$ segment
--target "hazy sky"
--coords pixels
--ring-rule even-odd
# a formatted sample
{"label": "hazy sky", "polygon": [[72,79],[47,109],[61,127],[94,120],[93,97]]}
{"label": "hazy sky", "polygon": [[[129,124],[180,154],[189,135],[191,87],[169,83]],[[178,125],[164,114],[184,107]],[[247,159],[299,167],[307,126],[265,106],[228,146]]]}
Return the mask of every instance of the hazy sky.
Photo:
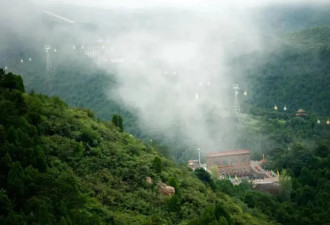
{"label": "hazy sky", "polygon": [[257,7],[278,4],[286,4],[309,3],[316,3],[314,4],[328,3],[328,0],[99,0],[95,1],[89,0],[33,0],[38,3],[43,3],[47,2],[52,3],[68,3],[72,4],[98,7],[117,7],[134,8],[157,7],[212,7],[210,8],[221,6],[249,7]]}

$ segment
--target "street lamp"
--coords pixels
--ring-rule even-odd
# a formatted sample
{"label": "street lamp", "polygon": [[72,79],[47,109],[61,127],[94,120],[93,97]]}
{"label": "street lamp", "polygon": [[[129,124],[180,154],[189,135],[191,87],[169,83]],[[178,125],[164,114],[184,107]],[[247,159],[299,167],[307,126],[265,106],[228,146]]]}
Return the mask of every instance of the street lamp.
{"label": "street lamp", "polygon": [[201,166],[201,156],[200,158],[201,149],[199,148],[197,148],[198,154],[199,159],[198,157],[199,167]]}

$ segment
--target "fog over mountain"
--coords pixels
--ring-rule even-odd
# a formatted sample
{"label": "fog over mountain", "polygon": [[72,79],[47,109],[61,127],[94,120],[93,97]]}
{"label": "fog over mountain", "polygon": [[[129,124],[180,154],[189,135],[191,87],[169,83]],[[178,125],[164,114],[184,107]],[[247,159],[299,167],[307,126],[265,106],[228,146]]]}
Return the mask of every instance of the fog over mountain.
{"label": "fog over mountain", "polygon": [[239,99],[243,102],[245,86],[244,80],[237,80],[237,77],[243,77],[245,71],[232,62],[239,56],[259,54],[276,48],[278,43],[276,39],[270,39],[261,28],[264,22],[258,16],[259,10],[270,6],[289,7],[298,3],[322,5],[327,1],[235,1],[151,1],[64,1],[15,1],[1,1],[0,6],[7,9],[0,17],[0,26],[3,30],[0,41],[3,45],[0,49],[8,51],[8,44],[16,40],[22,47],[19,54],[22,58],[26,52],[23,41],[35,43],[28,48],[38,47],[40,55],[45,42],[63,49],[61,59],[72,56],[72,46],[83,53],[89,54],[91,64],[95,64],[116,78],[117,85],[106,90],[108,97],[123,105],[137,116],[140,127],[152,134],[160,134],[171,139],[178,139],[208,151],[224,150],[228,148],[244,148],[237,143],[236,132],[239,125],[238,120],[232,111],[234,99],[232,84],[239,83],[242,88],[239,93]]}

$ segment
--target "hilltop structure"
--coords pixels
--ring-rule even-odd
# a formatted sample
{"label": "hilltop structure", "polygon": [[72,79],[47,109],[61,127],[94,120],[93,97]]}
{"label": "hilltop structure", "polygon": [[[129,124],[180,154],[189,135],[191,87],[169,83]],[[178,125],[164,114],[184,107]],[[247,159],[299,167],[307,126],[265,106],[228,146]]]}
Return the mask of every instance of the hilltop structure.
{"label": "hilltop structure", "polygon": [[259,161],[250,161],[250,150],[244,149],[240,149],[238,150],[234,150],[212,153],[208,153],[206,156],[206,164],[199,164],[198,160],[188,160],[188,166],[194,170],[199,167],[203,167],[204,169],[209,171],[213,167],[217,167],[220,178],[231,177],[237,177],[241,178],[243,177],[251,179],[263,179],[271,177],[270,171],[265,171],[261,166],[261,164],[266,162],[263,154],[263,160]]}
{"label": "hilltop structure", "polygon": [[266,162],[265,156],[259,161],[250,161],[250,150],[244,149],[235,150],[212,153],[206,154],[206,164],[199,164],[198,160],[188,160],[188,166],[194,170],[201,167],[208,171],[213,167],[218,167],[219,179],[228,179],[235,185],[239,185],[243,179],[247,179],[253,183],[253,187],[257,190],[274,194],[278,193],[279,189],[279,173],[275,174],[275,172],[271,171],[266,171],[260,166]]}
{"label": "hilltop structure", "polygon": [[296,116],[299,117],[305,117],[306,115],[305,110],[301,109],[300,109],[296,112]]}
{"label": "hilltop structure", "polygon": [[211,168],[212,167],[217,166],[219,170],[219,174],[223,176],[229,175],[236,176],[234,175],[241,176],[246,176],[250,175],[251,170],[250,163],[250,150],[242,149],[244,150],[236,150],[220,152],[207,154],[206,159],[207,157],[206,165],[207,163],[207,168]]}

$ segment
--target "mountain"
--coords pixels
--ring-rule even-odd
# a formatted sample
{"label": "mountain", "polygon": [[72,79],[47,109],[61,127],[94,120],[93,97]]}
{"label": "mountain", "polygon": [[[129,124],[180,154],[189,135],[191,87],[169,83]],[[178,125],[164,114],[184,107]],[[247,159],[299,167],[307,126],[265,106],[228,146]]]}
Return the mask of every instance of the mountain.
{"label": "mountain", "polygon": [[294,113],[301,108],[307,111],[307,113],[313,113],[319,116],[328,116],[330,101],[328,97],[330,93],[330,68],[328,63],[330,58],[329,41],[330,28],[326,26],[324,27],[315,27],[300,31],[283,35],[280,42],[275,50],[269,51],[266,53],[248,57],[244,59],[241,58],[236,62],[245,65],[245,75],[238,78],[244,81],[249,91],[247,98],[247,108],[267,110],[271,112],[276,104],[279,108],[282,112],[285,105],[289,113]]}
{"label": "mountain", "polygon": [[[181,166],[159,155],[153,147],[144,144],[129,134],[124,132],[110,122],[100,122],[89,109],[71,108],[59,98],[32,93],[26,94],[21,76],[0,70],[0,181],[0,224],[171,224],[274,224],[272,219],[255,210],[249,208],[240,199],[234,199],[223,193],[210,179],[208,174],[203,170],[195,174],[185,166]],[[175,194],[171,196],[162,196],[158,189],[161,181],[175,188]]]}
{"label": "mountain", "polygon": [[[327,60],[327,52],[329,27],[316,27],[313,28],[283,35],[279,48],[264,55],[251,56],[237,59],[238,68],[245,67],[246,75],[236,78],[247,87],[248,94],[241,103],[241,111],[245,114],[240,126],[231,126],[237,135],[237,143],[232,143],[231,148],[248,148],[252,150],[253,159],[259,159],[262,154],[280,146],[287,149],[292,140],[296,140],[299,134],[304,134],[297,139],[311,140],[314,131],[318,133],[323,131],[315,127],[315,120],[320,119],[323,124],[328,117],[330,81],[329,70]],[[173,131],[173,138],[169,139],[161,135],[156,135],[140,127],[136,116],[124,105],[115,100],[115,96],[109,96],[106,91],[117,86],[115,75],[100,69],[86,56],[78,52],[58,48],[58,55],[52,52],[53,71],[48,71],[39,68],[45,68],[45,64],[36,57],[45,57],[37,52],[32,62],[17,63],[11,67],[16,73],[22,73],[28,91],[34,90],[39,93],[43,93],[52,96],[58,96],[66,101],[71,106],[87,108],[92,109],[97,117],[103,120],[111,120],[113,114],[120,114],[124,119],[125,130],[137,137],[145,141],[153,140],[153,145],[157,145],[164,155],[169,156],[180,162],[185,162],[189,159],[197,158],[197,151],[191,151],[196,147],[186,143],[182,143],[180,136]],[[277,132],[263,132],[264,120],[272,124],[274,118],[287,118],[292,117],[292,121],[288,121],[285,126],[289,128],[288,124],[298,124],[294,115],[299,108],[306,110],[308,117],[308,124],[295,125],[295,127],[311,127],[298,132],[295,128],[284,134],[281,130]],[[210,123],[216,123],[217,119],[210,116]],[[278,113],[273,110],[275,103],[279,108]],[[19,46],[20,41],[13,41],[13,46]],[[282,110],[286,104],[287,112]],[[13,58],[20,58],[19,54]]]}
{"label": "mountain", "polygon": [[260,27],[263,31],[271,36],[285,33],[294,32],[299,32],[299,31],[315,27],[326,26],[330,25],[330,9],[328,4],[299,3],[301,4],[288,3],[285,6],[281,5],[277,5],[271,6],[264,8],[258,9],[255,13],[257,20],[261,22]]}
{"label": "mountain", "polygon": [[[265,51],[238,57],[231,66],[239,71],[232,76],[247,90],[248,95],[240,99],[242,113],[239,120],[234,116],[222,121],[214,115],[208,115],[207,119],[210,130],[217,126],[232,130],[220,137],[211,131],[212,138],[229,139],[231,133],[235,134],[236,142],[231,144],[231,148],[251,148],[251,158],[258,161],[263,155],[267,158],[263,168],[280,172],[281,191],[275,196],[255,191],[249,181],[235,186],[227,179],[218,181],[216,173],[207,174],[204,170],[191,171],[185,166],[177,163],[198,157],[197,153],[187,140],[182,140],[175,128],[170,140],[160,134],[156,135],[138,126],[135,113],[107,92],[118,85],[115,74],[100,69],[84,53],[79,42],[70,33],[71,25],[60,26],[58,21],[45,19],[39,31],[31,32],[31,23],[25,24],[30,15],[29,10],[19,17],[7,10],[0,15],[4,22],[10,17],[10,23],[0,23],[0,29],[10,32],[0,38],[0,67],[8,66],[10,70],[23,76],[17,76],[0,70],[0,224],[210,224],[279,224],[318,225],[329,224],[330,127],[326,123],[329,118],[330,95],[329,52],[330,35],[329,8],[293,7],[264,10],[261,18],[264,34],[268,36]],[[47,72],[43,45],[47,43],[58,49],[50,53],[53,69]],[[176,192],[174,196],[162,196],[158,189],[162,182],[174,187]],[[120,114],[124,119],[124,133],[110,121],[114,114]],[[125,26],[116,28],[114,33],[131,29],[131,14],[127,14]],[[11,25],[19,25],[21,20],[32,36],[20,35],[22,31]],[[68,35],[65,39],[61,35],[52,37],[57,29],[64,29]],[[99,28],[88,24],[80,27],[90,33]],[[306,112],[306,117],[296,117],[295,112],[302,107]],[[34,16],[39,17],[40,11],[33,8]],[[28,8],[31,4],[23,4],[20,8]],[[79,47],[74,52],[72,42]],[[56,47],[57,39],[64,42]],[[27,84],[24,88],[22,77]],[[117,15],[113,14],[111,18],[116,19]],[[37,94],[41,93],[56,97]],[[171,156],[176,162],[170,161]]]}
{"label": "mountain", "polygon": [[[106,71],[98,67],[91,58],[87,57],[81,48],[85,41],[90,44],[91,40],[97,40],[99,34],[103,32],[101,28],[111,30],[111,38],[121,34],[139,25],[130,22],[132,18],[141,18],[141,26],[151,26],[148,22],[148,18],[154,16],[155,12],[144,13],[132,10],[123,12],[92,9],[82,7],[76,10],[54,7],[47,8],[78,22],[76,27],[45,15],[39,5],[35,6],[31,9],[32,5],[25,3],[22,7],[27,8],[18,20],[10,11],[2,13],[3,22],[9,18],[13,28],[8,27],[8,23],[0,23],[0,28],[6,31],[7,36],[0,37],[0,67],[7,66],[12,71],[23,76],[28,91],[34,90],[38,93],[42,93],[52,96],[58,96],[71,106],[89,108],[95,112],[96,117],[105,120],[111,120],[113,114],[120,114],[124,119],[125,130],[137,137],[149,143],[151,138],[163,151],[164,155],[169,155],[181,163],[197,156],[196,146],[181,136],[178,128],[174,128],[169,138],[140,126],[139,121],[133,110],[126,105],[121,103],[114,94],[108,94],[118,85],[115,72],[110,69]],[[234,63],[233,68],[239,68],[241,76],[237,77],[236,81],[247,89],[248,95],[241,103],[242,112],[249,115],[243,129],[230,120],[229,125],[210,116],[209,126],[214,125],[214,131],[217,127],[225,126],[233,130],[239,136],[239,140],[220,148],[250,148],[258,158],[262,152],[273,148],[277,144],[271,139],[260,131],[257,135],[249,129],[249,123],[258,124],[259,118],[250,118],[250,116],[262,116],[272,112],[275,103],[281,111],[286,104],[288,109],[286,113],[291,116],[300,108],[306,110],[307,114],[324,121],[328,117],[329,101],[328,49],[329,25],[329,7],[292,6],[286,8],[280,7],[263,8],[254,15],[261,21],[262,35],[268,35],[269,41],[266,52],[239,57]],[[30,13],[34,15],[32,22],[27,25],[29,29],[38,20],[38,32],[26,32],[16,29],[20,24],[20,18],[28,23]],[[46,71],[46,55],[43,48],[44,43],[57,48],[57,52],[50,52],[53,70]],[[80,25],[87,23],[89,9],[94,16],[100,14],[96,22],[96,31]],[[80,40],[73,34],[79,31]],[[74,43],[78,47],[75,51],[71,48]],[[225,141],[231,139],[224,134]],[[20,63],[20,59],[24,59],[24,63]],[[32,62],[27,61],[32,56]],[[271,32],[274,27],[279,28]],[[211,134],[216,134],[210,129]]]}

